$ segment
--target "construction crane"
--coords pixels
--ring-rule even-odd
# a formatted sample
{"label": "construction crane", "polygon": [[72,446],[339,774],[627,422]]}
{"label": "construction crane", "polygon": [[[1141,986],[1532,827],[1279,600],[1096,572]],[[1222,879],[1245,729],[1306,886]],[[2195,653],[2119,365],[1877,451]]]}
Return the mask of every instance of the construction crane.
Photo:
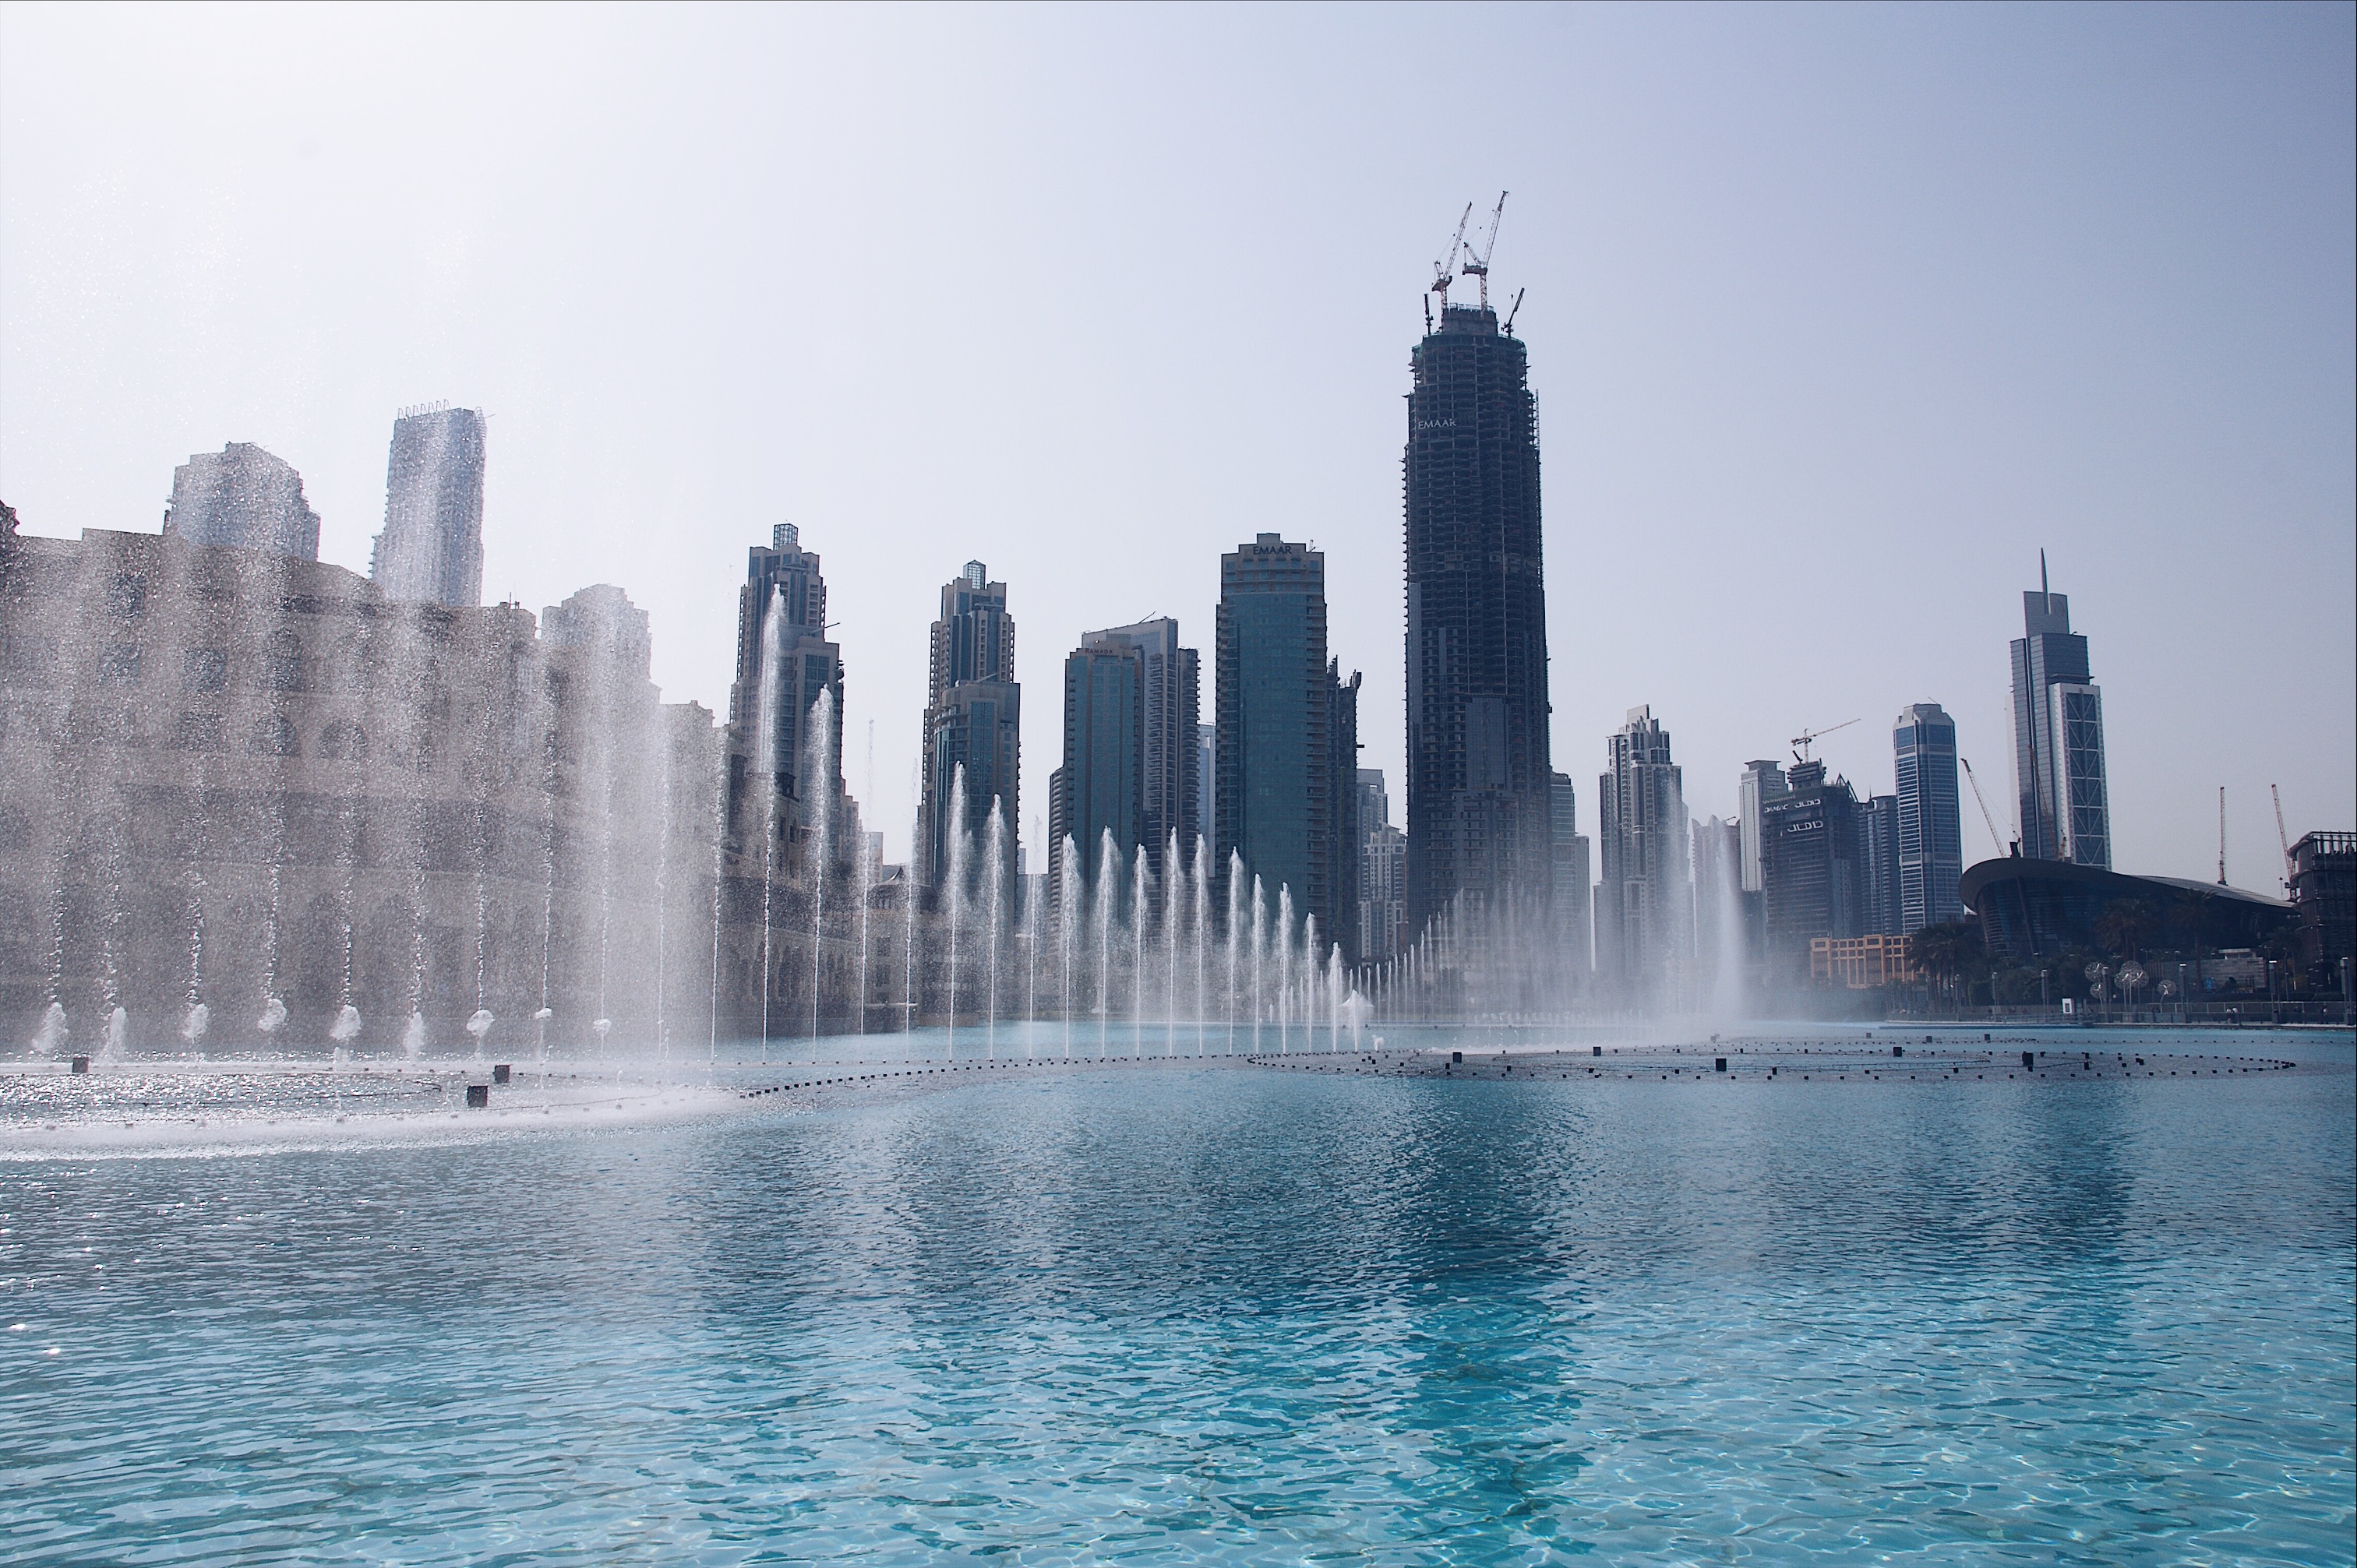
{"label": "construction crane", "polygon": [[2217,869],[2217,885],[2222,887],[2228,886],[2226,867],[2226,820],[2225,789],[2222,784],[2218,789],[2219,804],[2219,851]]}
{"label": "construction crane", "polygon": [[1526,290],[1518,288],[1517,294],[1501,329],[1503,335],[1511,336],[1512,325]]}
{"label": "construction crane", "polygon": [[1994,821],[1970,767],[1969,760],[1959,756],[1959,760],[1962,764],[1993,844],[1999,856],[2003,856],[2006,849],[2005,842],[1998,835],[1994,824]]}
{"label": "construction crane", "polygon": [[1811,730],[1804,728],[1801,735],[1791,740],[1796,764],[1804,764],[1810,761],[1806,751],[1820,736],[1835,732],[1861,721],[1855,718],[1821,730]]}
{"label": "construction crane", "polygon": [[1447,307],[1448,289],[1457,279],[1458,256],[1464,251],[1464,235],[1473,204],[1469,201],[1458,225],[1446,262],[1435,261],[1435,279],[1427,293],[1426,310],[1429,317],[1429,295],[1438,294],[1444,313]]}
{"label": "construction crane", "polygon": [[1502,215],[1502,208],[1508,193],[1501,190],[1490,227],[1478,258],[1469,256],[1459,269],[1460,275],[1476,276],[1480,281],[1480,297],[1481,309],[1487,310],[1487,279],[1491,256],[1493,252]]}
{"label": "construction crane", "polygon": [[2278,832],[2279,845],[2284,859],[2284,886],[2287,895],[2290,891],[2295,867],[2287,839],[2278,787],[2271,783],[2270,789]]}

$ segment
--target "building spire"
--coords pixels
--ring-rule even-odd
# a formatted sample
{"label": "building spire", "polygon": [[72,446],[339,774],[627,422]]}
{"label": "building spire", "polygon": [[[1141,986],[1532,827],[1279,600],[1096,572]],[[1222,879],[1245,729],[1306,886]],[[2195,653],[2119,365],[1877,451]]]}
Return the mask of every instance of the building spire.
{"label": "building spire", "polygon": [[2040,552],[2040,589],[2041,598],[2050,595],[2046,554],[2045,550],[2041,547]]}

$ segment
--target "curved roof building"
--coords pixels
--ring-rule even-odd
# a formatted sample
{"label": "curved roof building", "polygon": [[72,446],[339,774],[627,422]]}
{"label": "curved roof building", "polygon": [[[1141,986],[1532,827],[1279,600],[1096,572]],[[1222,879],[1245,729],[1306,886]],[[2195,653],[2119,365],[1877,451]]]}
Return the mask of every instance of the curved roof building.
{"label": "curved roof building", "polygon": [[2250,946],[2295,918],[2291,905],[2281,900],[2218,884],[2169,877],[2132,875],[2072,862],[2014,856],[1981,862],[1964,872],[1958,892],[1978,920],[1985,943],[1994,955],[2024,963],[2070,949],[2101,950],[2108,946],[2097,934],[2097,923],[2112,905],[2143,904],[2162,927],[2181,932],[2188,908],[2199,908],[2203,946]]}

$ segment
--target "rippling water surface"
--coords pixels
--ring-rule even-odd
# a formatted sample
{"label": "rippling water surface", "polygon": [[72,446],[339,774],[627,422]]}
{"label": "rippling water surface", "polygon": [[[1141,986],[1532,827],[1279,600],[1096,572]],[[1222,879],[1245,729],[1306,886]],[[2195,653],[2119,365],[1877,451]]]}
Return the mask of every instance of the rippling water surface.
{"label": "rippling water surface", "polygon": [[2348,1563],[2352,1559],[2356,1101],[2347,1042],[2247,1045],[2306,1061],[2298,1071],[2206,1082],[1749,1085],[1357,1079],[1179,1065],[840,1094],[648,1127],[216,1157],[63,1157],[0,1165],[0,1556],[16,1563],[1446,1562]]}

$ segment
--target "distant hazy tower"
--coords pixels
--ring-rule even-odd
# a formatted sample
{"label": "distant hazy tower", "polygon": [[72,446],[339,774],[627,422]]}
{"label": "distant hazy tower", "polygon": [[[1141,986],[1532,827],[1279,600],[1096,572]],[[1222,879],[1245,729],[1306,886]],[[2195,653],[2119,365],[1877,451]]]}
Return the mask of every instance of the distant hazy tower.
{"label": "distant hazy tower", "polygon": [[1594,919],[1598,972],[1631,987],[1642,987],[1672,977],[1690,956],[1692,940],[1690,822],[1683,798],[1682,771],[1672,760],[1671,737],[1644,706],[1630,709],[1623,729],[1608,738],[1608,769],[1600,776],[1598,804],[1600,875]]}
{"label": "distant hazy tower", "polygon": [[2070,631],[2067,596],[2049,592],[2041,551],[2041,589],[2024,593],[2026,636],[2011,643],[2018,783],[2023,856],[2109,867],[2110,854],[2101,692],[2092,682],[2087,640]]}
{"label": "distant hazy tower", "polygon": [[1543,913],[1551,891],[1550,742],[1537,424],[1523,343],[1504,331],[1486,300],[1487,248],[1454,271],[1480,276],[1484,296],[1477,307],[1448,304],[1449,267],[1439,277],[1440,320],[1414,350],[1405,460],[1408,927],[1412,937],[1459,894],[1516,896],[1523,908]]}
{"label": "distant hazy tower", "polygon": [[[929,690],[923,740],[922,804],[923,841],[917,848],[919,875],[927,886],[939,886],[948,875],[952,832],[963,832],[974,847],[968,863],[980,876],[992,804],[996,800],[1004,819],[1004,871],[1012,878],[1019,828],[1020,686],[1014,679],[1015,624],[1007,610],[1007,585],[989,580],[985,564],[969,560],[961,574],[941,589],[938,618],[931,626]],[[964,799],[956,800],[959,767],[963,767]]]}
{"label": "distant hazy tower", "polygon": [[256,445],[231,442],[219,454],[196,454],[175,470],[173,489],[162,532],[191,542],[257,551],[295,560],[317,561],[319,520],[305,498],[300,474],[290,465]]}
{"label": "distant hazy tower", "polygon": [[[1129,876],[1142,832],[1144,789],[1144,655],[1135,643],[1122,639],[1090,640],[1066,657],[1064,679],[1062,764],[1050,779],[1049,843],[1050,906],[1061,909],[1068,878],[1094,895],[1107,834],[1114,850],[1117,877]],[[1065,838],[1072,839],[1073,858],[1068,865],[1061,851]]]}
{"label": "distant hazy tower", "polygon": [[482,601],[482,524],[485,464],[485,424],[480,412],[438,404],[401,410],[390,447],[384,529],[375,540],[371,574],[389,598],[459,607],[478,607]]}
{"label": "distant hazy tower", "polygon": [[1962,869],[1961,821],[1954,723],[1938,703],[1915,703],[1902,711],[1894,726],[1900,935],[1959,919],[1964,912],[1958,890]]}
{"label": "distant hazy tower", "polygon": [[[759,854],[759,840],[744,838],[757,824],[738,812],[765,800],[759,773],[765,757],[773,771],[766,789],[794,806],[792,813],[806,828],[815,822],[813,804],[825,796],[842,798],[843,667],[839,647],[826,639],[825,590],[819,554],[802,550],[794,524],[778,524],[770,547],[749,547],[748,581],[740,592],[737,671],[729,702],[729,819],[746,852]],[[834,693],[833,723],[823,746],[830,776],[818,781],[802,779],[811,752],[808,715],[823,690]],[[764,664],[773,683],[764,702]],[[765,723],[772,727],[767,747],[761,739]]]}
{"label": "distant hazy tower", "polygon": [[1197,650],[1180,646],[1177,620],[1160,618],[1086,634],[1084,644],[1125,643],[1141,654],[1141,793],[1138,828],[1157,888],[1168,886],[1167,850],[1172,832],[1178,835],[1181,866],[1191,865],[1195,854],[1195,824],[1200,813],[1195,747],[1200,705],[1200,657]]}

